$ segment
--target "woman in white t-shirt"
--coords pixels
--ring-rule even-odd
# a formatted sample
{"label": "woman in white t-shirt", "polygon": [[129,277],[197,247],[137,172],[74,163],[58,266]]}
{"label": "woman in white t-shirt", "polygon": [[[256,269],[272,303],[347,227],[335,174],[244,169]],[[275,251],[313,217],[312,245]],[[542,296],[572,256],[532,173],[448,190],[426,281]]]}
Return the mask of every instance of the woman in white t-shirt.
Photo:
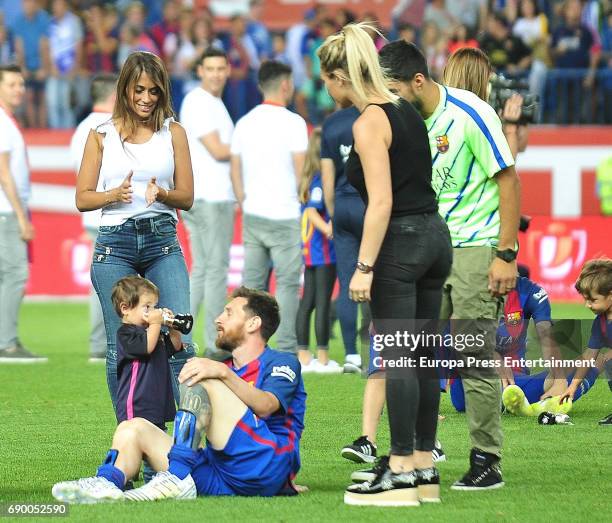
{"label": "woman in white t-shirt", "polygon": [[534,0],[521,0],[519,7],[519,16],[515,22],[512,29],[513,35],[522,39],[524,43],[532,49],[534,54],[534,58],[542,62],[546,65],[550,65],[550,58],[548,52],[548,43],[549,39],[548,22],[546,15],[540,12]]}
{"label": "woman in white t-shirt", "polygon": [[[173,121],[168,74],[160,59],[150,52],[135,52],[128,57],[119,76],[116,101],[111,119],[89,133],[77,181],[76,202],[79,211],[103,210],[91,268],[92,282],[101,302],[107,335],[107,381],[112,400],[116,407],[117,373],[116,333],[121,321],[112,304],[111,295],[115,282],[125,276],[139,274],[155,283],[160,292],[158,307],[166,307],[177,313],[189,313],[189,283],[186,265],[176,233],[177,209],[188,210],[193,202],[193,179],[190,155],[185,132],[179,124]],[[170,360],[176,377],[186,358],[193,356],[193,348],[187,335],[186,348]],[[97,190],[99,178],[103,190]],[[176,386],[174,395],[178,400],[178,390]]]}

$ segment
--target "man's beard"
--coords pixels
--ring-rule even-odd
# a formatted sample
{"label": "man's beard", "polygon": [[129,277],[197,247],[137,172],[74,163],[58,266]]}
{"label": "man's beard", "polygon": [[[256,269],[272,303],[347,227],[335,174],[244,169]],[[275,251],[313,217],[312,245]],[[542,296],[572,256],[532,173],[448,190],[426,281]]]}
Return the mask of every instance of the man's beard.
{"label": "man's beard", "polygon": [[423,108],[423,102],[415,97],[414,99],[410,101],[410,102],[417,111],[418,112],[422,114]]}
{"label": "man's beard", "polygon": [[225,332],[221,331],[218,335],[215,341],[216,348],[230,352],[232,352],[244,341],[244,337],[238,333]]}

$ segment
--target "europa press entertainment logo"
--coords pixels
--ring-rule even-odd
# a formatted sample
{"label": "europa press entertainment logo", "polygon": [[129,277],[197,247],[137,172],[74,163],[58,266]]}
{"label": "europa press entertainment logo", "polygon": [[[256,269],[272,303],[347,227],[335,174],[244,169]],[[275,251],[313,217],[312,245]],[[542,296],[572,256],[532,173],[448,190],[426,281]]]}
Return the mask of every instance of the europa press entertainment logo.
{"label": "europa press entertainment logo", "polygon": [[585,229],[570,229],[565,223],[553,222],[548,225],[545,231],[535,230],[529,234],[530,251],[537,255],[540,274],[543,279],[550,280],[563,280],[574,270],[582,266],[586,256],[588,235]]}

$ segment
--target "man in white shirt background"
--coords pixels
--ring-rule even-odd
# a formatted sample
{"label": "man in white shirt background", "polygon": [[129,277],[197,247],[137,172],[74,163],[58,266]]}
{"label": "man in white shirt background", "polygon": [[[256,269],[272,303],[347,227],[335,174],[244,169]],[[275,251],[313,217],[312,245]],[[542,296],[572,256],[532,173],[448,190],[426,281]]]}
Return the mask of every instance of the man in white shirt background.
{"label": "man in white shirt background", "polygon": [[258,80],[264,99],[263,103],[257,106],[237,122],[231,144],[231,175],[235,195],[243,210],[243,240],[245,251],[244,284],[250,288],[265,289],[272,262],[276,278],[276,296],[280,309],[281,322],[276,337],[276,345],[279,350],[296,352],[297,346],[295,323],[298,306],[299,281],[301,266],[301,240],[299,220],[300,212],[297,190],[302,171],[308,139],[307,127],[304,119],[286,108],[294,95],[294,86],[290,67],[280,62],[268,61],[262,64],[259,71]]}
{"label": "man in white shirt background", "polygon": [[[70,147],[71,159],[77,174],[79,172],[85,146],[90,130],[95,129],[101,124],[111,119],[116,96],[116,90],[117,76],[110,74],[102,74],[93,78],[91,86],[91,94],[93,105],[92,111],[77,127],[72,137]],[[106,355],[107,341],[102,312],[98,296],[92,288],[90,292],[89,308],[90,322],[90,353],[89,362],[104,361]],[[95,245],[101,214],[101,210],[82,212],[82,222],[85,230],[91,242]]]}
{"label": "man in white shirt background", "polygon": [[17,331],[19,311],[29,273],[27,242],[34,238],[34,230],[28,212],[27,204],[30,194],[30,176],[25,143],[21,132],[13,115],[14,111],[21,105],[25,94],[25,85],[23,76],[19,67],[14,65],[2,65],[0,69],[0,363],[29,363],[46,361],[47,358],[38,357],[24,348],[19,341]]}
{"label": "man in white shirt background", "polygon": [[194,317],[198,316],[202,304],[204,304],[205,328],[204,338],[207,354],[215,355],[215,340],[217,336],[215,320],[223,311],[227,296],[227,281],[234,224],[235,201],[230,178],[230,146],[234,125],[221,97],[230,73],[230,66],[227,56],[222,50],[210,48],[205,50],[198,61],[197,72],[201,81],[200,85],[188,93],[183,100],[180,112],[180,120],[186,131],[190,148],[194,178],[194,203],[192,209],[182,215],[189,232],[193,263],[190,281],[191,311]]}

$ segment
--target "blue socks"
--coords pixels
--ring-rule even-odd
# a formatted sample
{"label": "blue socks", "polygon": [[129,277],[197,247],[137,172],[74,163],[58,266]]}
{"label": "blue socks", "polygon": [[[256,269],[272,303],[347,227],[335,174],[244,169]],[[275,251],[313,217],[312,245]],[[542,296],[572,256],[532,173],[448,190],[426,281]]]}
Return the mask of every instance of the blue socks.
{"label": "blue socks", "polygon": [[178,444],[174,444],[171,449],[168,455],[169,465],[168,471],[176,476],[181,480],[188,476],[196,465],[198,457],[198,452],[186,446]]}
{"label": "blue socks", "polygon": [[123,472],[115,466],[115,463],[119,452],[115,449],[110,449],[102,465],[98,469],[96,475],[98,477],[102,477],[116,485],[119,489],[123,490],[125,483],[125,476]]}

